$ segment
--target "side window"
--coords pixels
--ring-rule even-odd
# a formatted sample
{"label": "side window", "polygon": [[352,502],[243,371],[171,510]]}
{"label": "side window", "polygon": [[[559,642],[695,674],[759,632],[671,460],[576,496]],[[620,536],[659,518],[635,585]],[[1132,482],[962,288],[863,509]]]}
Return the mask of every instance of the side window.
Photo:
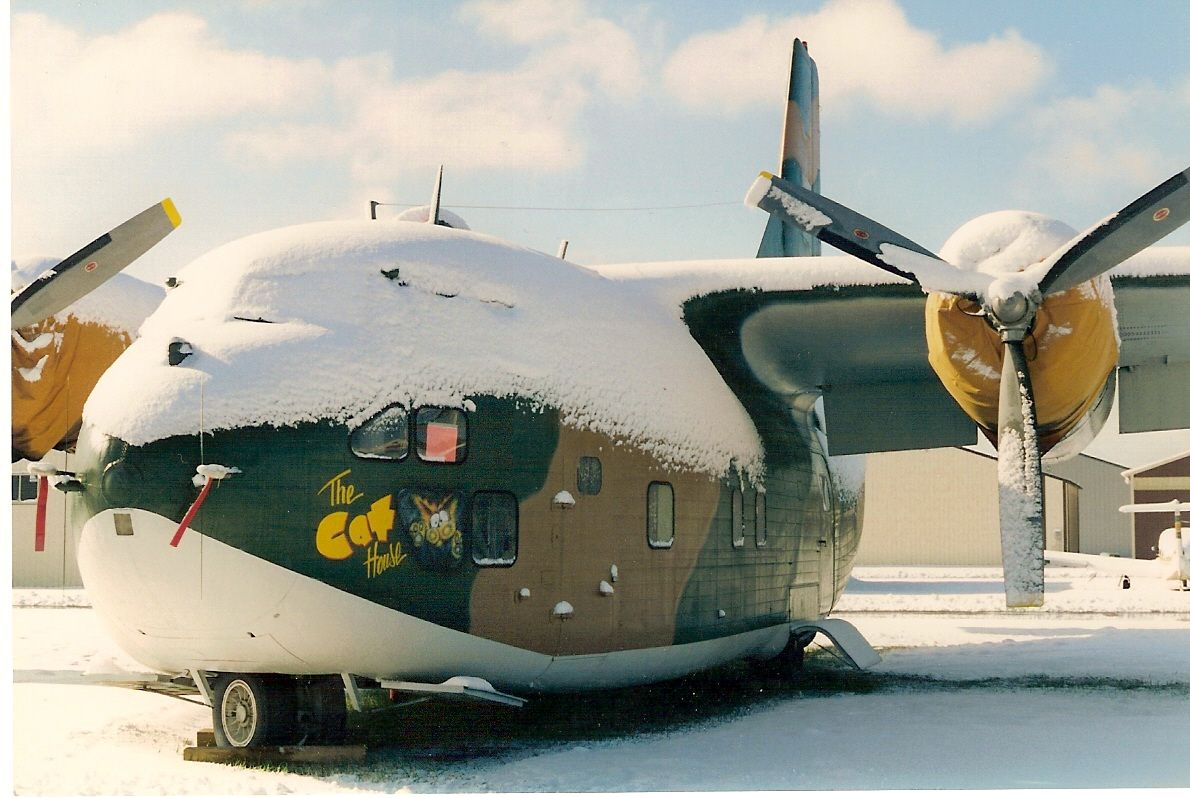
{"label": "side window", "polygon": [[743,493],[743,520],[744,524],[742,536],[744,540],[750,537],[755,541],[757,528],[756,523],[756,503],[755,501],[757,494],[754,490],[749,489]]}
{"label": "side window", "polygon": [[670,548],[673,544],[675,531],[674,512],[674,492],[671,484],[664,482],[651,482],[648,487],[647,498],[647,535],[650,548]]}
{"label": "side window", "polygon": [[467,418],[465,412],[456,408],[423,407],[416,410],[416,437],[418,458],[428,462],[460,463],[465,460],[467,452]]}
{"label": "side window", "polygon": [[733,547],[738,548],[743,547],[744,539],[743,500],[742,492],[738,489],[732,491],[732,504],[731,525],[732,543]]}
{"label": "side window", "polygon": [[767,515],[766,494],[759,492],[756,495],[755,509],[756,517],[756,547],[763,547],[767,545]]}
{"label": "side window", "polygon": [[588,495],[596,495],[600,493],[602,486],[602,468],[600,459],[596,457],[584,456],[579,458],[577,469],[577,488],[580,493]]}
{"label": "side window", "polygon": [[401,460],[407,456],[409,447],[408,418],[405,409],[398,405],[392,405],[367,421],[351,433],[350,440],[351,450],[359,457],[372,459]]}
{"label": "side window", "polygon": [[478,491],[472,497],[471,516],[472,558],[474,563],[483,566],[512,566],[517,558],[519,521],[517,500],[513,494],[501,491]]}
{"label": "side window", "polygon": [[31,475],[15,474],[12,477],[12,490],[11,499],[13,502],[30,501],[37,499],[38,485],[38,481],[36,477]]}

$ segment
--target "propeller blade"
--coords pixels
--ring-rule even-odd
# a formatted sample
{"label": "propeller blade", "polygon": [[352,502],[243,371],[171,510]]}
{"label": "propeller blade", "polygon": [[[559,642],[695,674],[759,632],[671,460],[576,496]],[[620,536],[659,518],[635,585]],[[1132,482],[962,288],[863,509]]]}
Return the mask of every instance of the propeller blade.
{"label": "propeller blade", "polygon": [[34,324],[64,309],[93,290],[129,265],[176,228],[181,221],[173,202],[168,198],[133,217],[81,249],[44,274],[11,299],[11,328],[16,329]]}
{"label": "propeller blade", "polygon": [[989,277],[977,272],[958,269],[911,240],[871,219],[821,195],[762,171],[745,198],[746,204],[763,210],[794,227],[803,229],[828,244],[886,271],[916,282],[926,291],[939,291],[970,296],[979,296],[992,281]]}
{"label": "propeller blade", "polygon": [[1043,603],[1044,579],[1043,480],[1032,389],[1022,341],[1006,341],[1000,387],[997,448],[998,452],[999,506],[1005,592],[1007,607],[1036,607]]}
{"label": "propeller blade", "polygon": [[1038,285],[1043,296],[1063,291],[1094,278],[1171,233],[1190,220],[1190,168],[1168,179],[1085,233],[1054,256]]}

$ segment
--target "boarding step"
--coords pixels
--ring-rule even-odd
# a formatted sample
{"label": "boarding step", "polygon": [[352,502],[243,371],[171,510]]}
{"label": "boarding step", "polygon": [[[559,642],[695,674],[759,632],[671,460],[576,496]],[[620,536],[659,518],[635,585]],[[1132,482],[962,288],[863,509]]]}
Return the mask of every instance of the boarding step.
{"label": "boarding step", "polygon": [[856,670],[867,670],[882,661],[880,656],[853,625],[844,620],[836,618],[825,618],[813,621],[797,621],[791,624],[791,633],[796,636],[813,631],[822,633],[832,641],[844,660]]}

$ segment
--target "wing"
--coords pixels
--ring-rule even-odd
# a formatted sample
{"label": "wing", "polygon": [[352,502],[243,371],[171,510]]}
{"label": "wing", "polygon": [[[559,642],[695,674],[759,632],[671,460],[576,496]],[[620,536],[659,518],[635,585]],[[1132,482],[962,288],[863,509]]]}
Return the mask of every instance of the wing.
{"label": "wing", "polygon": [[923,319],[925,296],[913,285],[874,285],[866,286],[823,287],[802,291],[739,291],[708,294],[687,301],[683,315],[692,334],[765,433],[763,418],[788,418],[790,408],[809,408],[821,395],[831,455],[975,444],[976,428],[941,385],[928,362]]}
{"label": "wing", "polygon": [[1147,250],[1130,259],[1111,273],[1121,345],[1119,368],[1119,424],[1121,433],[1190,428],[1190,403],[1184,398],[1190,395],[1190,287],[1190,247],[1160,247]]}
{"label": "wing", "polygon": [[770,463],[778,465],[787,452],[805,447],[785,440],[800,433],[792,425],[791,408],[808,412],[821,396],[831,455],[972,444],[976,439],[976,428],[945,390],[929,365],[923,320],[926,297],[917,285],[876,269],[850,256],[832,256],[601,266],[599,272],[655,294],[662,303],[679,311],[693,336],[758,426]]}

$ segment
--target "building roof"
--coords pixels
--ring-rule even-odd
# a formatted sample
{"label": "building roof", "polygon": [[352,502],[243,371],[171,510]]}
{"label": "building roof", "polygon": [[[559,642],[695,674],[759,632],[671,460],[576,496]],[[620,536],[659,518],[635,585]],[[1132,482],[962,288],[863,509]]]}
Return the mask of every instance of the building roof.
{"label": "building roof", "polygon": [[1190,450],[1182,452],[1151,463],[1123,471],[1121,475],[1126,482],[1130,482],[1132,476],[1159,467],[1184,459],[1190,458]]}

